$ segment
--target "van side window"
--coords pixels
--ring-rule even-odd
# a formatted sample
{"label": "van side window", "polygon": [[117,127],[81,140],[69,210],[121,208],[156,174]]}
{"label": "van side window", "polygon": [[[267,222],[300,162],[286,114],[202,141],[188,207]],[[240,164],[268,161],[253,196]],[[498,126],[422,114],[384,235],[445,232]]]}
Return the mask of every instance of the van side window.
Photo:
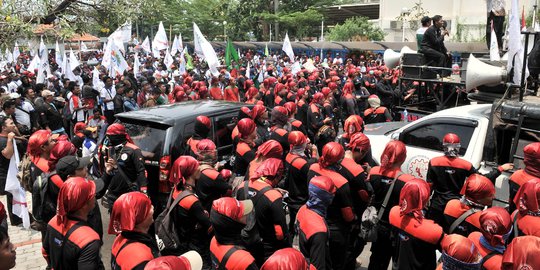
{"label": "van side window", "polygon": [[460,155],[464,155],[466,152],[471,138],[475,128],[472,126],[461,125],[454,123],[435,123],[424,125],[412,130],[407,130],[402,133],[399,139],[408,146],[419,147],[437,151],[443,152],[442,139],[447,133],[455,133],[460,137],[461,143]]}
{"label": "van side window", "polygon": [[217,147],[219,148],[231,145],[233,144],[231,136],[233,130],[236,124],[236,115],[230,114],[232,115],[227,115],[221,116],[214,118],[214,125],[215,127],[214,132],[215,132],[214,136]]}

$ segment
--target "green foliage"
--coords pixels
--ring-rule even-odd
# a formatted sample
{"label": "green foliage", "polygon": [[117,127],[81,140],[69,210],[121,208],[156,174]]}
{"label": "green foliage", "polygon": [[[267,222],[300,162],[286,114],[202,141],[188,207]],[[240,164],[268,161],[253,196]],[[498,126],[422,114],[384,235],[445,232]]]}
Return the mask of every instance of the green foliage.
{"label": "green foliage", "polygon": [[337,25],[330,30],[326,36],[327,39],[333,41],[347,41],[360,40],[365,39],[373,41],[379,41],[383,40],[385,35],[384,31],[377,26],[370,22],[369,22],[367,17],[354,17],[348,19],[342,24]]}

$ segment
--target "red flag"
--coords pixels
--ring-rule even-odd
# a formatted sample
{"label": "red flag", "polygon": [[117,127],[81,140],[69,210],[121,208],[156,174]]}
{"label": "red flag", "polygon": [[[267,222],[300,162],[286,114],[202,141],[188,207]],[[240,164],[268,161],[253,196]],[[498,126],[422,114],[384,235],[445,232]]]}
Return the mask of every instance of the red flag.
{"label": "red flag", "polygon": [[524,10],[524,6],[523,5],[522,16],[521,25],[522,31],[526,30],[526,23]]}

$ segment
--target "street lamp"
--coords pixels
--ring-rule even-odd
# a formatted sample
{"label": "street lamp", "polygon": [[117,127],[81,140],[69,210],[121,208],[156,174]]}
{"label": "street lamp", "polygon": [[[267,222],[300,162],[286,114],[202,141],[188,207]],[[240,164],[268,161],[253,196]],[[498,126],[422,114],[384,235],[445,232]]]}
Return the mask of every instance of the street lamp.
{"label": "street lamp", "polygon": [[402,42],[405,42],[405,23],[408,22],[407,17],[411,12],[410,12],[409,8],[405,7],[403,7],[401,11],[402,23]]}
{"label": "street lamp", "polygon": [[224,41],[227,41],[226,29],[227,21],[223,21],[224,31]]}

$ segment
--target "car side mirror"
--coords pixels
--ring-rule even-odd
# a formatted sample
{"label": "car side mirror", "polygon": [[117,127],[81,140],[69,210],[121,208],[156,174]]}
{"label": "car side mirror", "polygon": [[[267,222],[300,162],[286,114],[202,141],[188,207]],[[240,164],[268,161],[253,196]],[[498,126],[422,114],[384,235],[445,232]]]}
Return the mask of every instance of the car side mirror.
{"label": "car side mirror", "polygon": [[390,137],[391,137],[391,139],[395,141],[399,140],[400,134],[400,132],[395,132],[393,133],[392,133]]}

